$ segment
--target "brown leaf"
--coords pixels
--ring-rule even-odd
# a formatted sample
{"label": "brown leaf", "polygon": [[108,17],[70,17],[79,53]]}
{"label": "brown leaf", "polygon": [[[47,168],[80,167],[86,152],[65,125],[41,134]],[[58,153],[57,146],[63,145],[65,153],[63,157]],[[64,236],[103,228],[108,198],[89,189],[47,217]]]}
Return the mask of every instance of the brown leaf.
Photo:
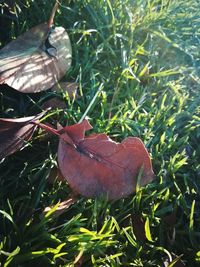
{"label": "brown leaf", "polygon": [[[64,213],[69,207],[77,201],[77,200],[75,195],[71,195],[68,199],[60,203],[59,204],[57,208],[56,209],[53,214],[54,214],[54,217],[57,217]],[[51,207],[46,207],[43,212],[43,216],[44,215],[53,209],[56,206],[49,206]]]}
{"label": "brown leaf", "polygon": [[10,119],[0,118],[0,159],[4,158],[22,148],[26,143],[32,136],[37,126],[35,123],[36,122],[43,116],[45,112],[42,112],[42,113],[36,116],[22,118],[14,119]]}
{"label": "brown leaf", "polygon": [[103,194],[107,195],[108,199],[118,199],[126,196],[132,193],[135,189],[139,172],[143,169],[143,171],[140,183],[144,185],[153,180],[154,176],[150,158],[147,151],[142,142],[139,138],[129,137],[122,141],[122,143],[117,143],[113,141],[105,134],[93,134],[85,138],[85,131],[91,129],[92,127],[86,119],[83,122],[70,126],[65,127],[59,131],[60,137],[58,152],[58,161],[61,172],[75,192],[87,197],[96,197]]}
{"label": "brown leaf", "polygon": [[171,252],[170,255],[171,253],[172,260],[170,263],[169,258],[165,257],[167,258],[163,259],[163,263],[162,267],[174,266],[175,267],[186,267],[185,263],[183,262],[181,258],[182,258],[183,255],[177,256],[175,253]]}
{"label": "brown leaf", "polygon": [[67,92],[70,98],[75,97],[73,96],[77,97],[77,92],[78,84],[74,82],[60,82],[56,84],[55,84],[52,88],[53,91],[62,92],[60,91]]}
{"label": "brown leaf", "polygon": [[66,104],[63,100],[58,97],[54,97],[50,99],[43,103],[42,108],[43,109],[52,108],[50,109],[55,109],[59,108],[60,109],[64,109],[66,108]]}
{"label": "brown leaf", "polygon": [[31,29],[23,34],[0,50],[0,84],[6,83],[7,84],[15,89],[24,93],[33,93],[45,90],[51,87],[65,75],[71,64],[71,46],[68,34],[63,27],[49,28],[48,24],[44,23]]}
{"label": "brown leaf", "polygon": [[75,258],[74,263],[74,267],[79,267],[83,266],[84,261],[83,252],[81,251]]}
{"label": "brown leaf", "polygon": [[[65,93],[67,92],[70,98],[74,98],[73,97],[76,99],[79,97],[77,93],[78,84],[77,83],[67,82],[58,82],[60,83],[56,83],[51,89],[52,91],[61,92],[61,91]],[[57,97],[54,97],[50,99],[43,103],[42,107],[43,109],[50,108],[56,109],[57,108],[64,109],[66,108],[66,104],[61,98]]]}

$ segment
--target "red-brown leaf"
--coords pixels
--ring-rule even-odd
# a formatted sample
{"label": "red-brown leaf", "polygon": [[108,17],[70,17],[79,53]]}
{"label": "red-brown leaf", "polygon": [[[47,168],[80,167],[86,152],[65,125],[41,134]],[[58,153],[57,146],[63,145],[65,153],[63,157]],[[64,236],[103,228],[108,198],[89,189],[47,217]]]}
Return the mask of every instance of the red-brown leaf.
{"label": "red-brown leaf", "polygon": [[129,137],[122,141],[122,143],[117,143],[113,141],[105,134],[93,134],[85,138],[85,132],[93,127],[85,120],[81,123],[66,127],[60,130],[60,138],[58,152],[58,161],[61,172],[75,192],[87,197],[96,197],[100,195],[107,195],[108,199],[117,199],[125,197],[135,191],[137,176],[143,167],[143,171],[140,184],[144,185],[152,181],[154,174],[152,168],[151,161],[145,146],[139,138]]}
{"label": "red-brown leaf", "polygon": [[36,116],[22,118],[14,119],[10,119],[0,118],[0,159],[4,158],[9,155],[15,152],[24,146],[26,143],[32,136],[37,126],[34,122],[35,122],[44,115],[44,112]]}

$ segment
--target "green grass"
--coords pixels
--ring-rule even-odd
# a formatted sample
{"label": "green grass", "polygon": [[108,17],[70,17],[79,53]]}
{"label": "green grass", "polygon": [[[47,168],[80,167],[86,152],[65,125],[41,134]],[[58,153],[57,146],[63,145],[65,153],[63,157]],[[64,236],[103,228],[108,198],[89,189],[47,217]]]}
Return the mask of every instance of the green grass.
{"label": "green grass", "polygon": [[[49,172],[56,166],[57,139],[53,137],[44,137],[41,132],[36,133],[33,141],[22,150],[2,161],[0,167],[0,260],[2,266],[78,266],[78,262],[82,261],[82,266],[163,266],[164,261],[172,262],[167,266],[175,266],[180,257],[186,266],[199,266],[200,260],[200,151],[199,147],[200,137],[200,48],[200,13],[198,0],[140,0],[120,0],[110,1],[79,0],[75,1],[63,1],[55,20],[55,24],[65,27],[70,36],[73,50],[73,59],[72,66],[65,78],[69,81],[76,81],[79,85],[81,98],[71,101],[65,94],[60,94],[68,106],[64,111],[58,110],[52,113],[45,121],[54,124],[57,119],[60,123],[69,125],[78,122],[101,85],[102,89],[88,113],[95,132],[105,132],[115,140],[119,141],[128,136],[136,136],[141,138],[150,152],[156,177],[155,181],[144,188],[140,188],[128,198],[109,203],[104,199],[86,199],[81,197],[60,216],[55,218],[55,209],[44,216],[42,212],[46,206],[54,205],[68,198],[71,191],[66,183],[57,181],[53,185],[48,183]],[[15,1],[21,8],[17,18],[8,16],[1,13],[0,18],[4,22],[7,36],[1,34],[1,47],[31,27],[47,19],[51,11],[54,1]],[[49,91],[35,95],[31,94],[26,95],[7,88],[0,87],[0,117],[21,117],[40,112],[44,101],[56,94]]]}

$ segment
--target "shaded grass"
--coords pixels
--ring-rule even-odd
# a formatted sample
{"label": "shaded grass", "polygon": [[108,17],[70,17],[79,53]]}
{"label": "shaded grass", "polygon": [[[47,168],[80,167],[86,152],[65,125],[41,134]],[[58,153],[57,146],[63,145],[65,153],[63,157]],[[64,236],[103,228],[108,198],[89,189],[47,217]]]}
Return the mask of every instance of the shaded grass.
{"label": "shaded grass", "polygon": [[[198,266],[200,247],[199,243],[200,233],[199,205],[200,151],[198,145],[200,137],[199,57],[199,21],[198,1],[119,1],[72,1],[68,4],[63,3],[56,18],[55,24],[64,26],[69,33],[73,49],[73,61],[71,70],[66,75],[67,81],[75,81],[79,83],[81,99],[71,101],[66,95],[61,94],[67,105],[64,111],[56,111],[46,120],[54,125],[57,119],[63,124],[72,124],[79,121],[100,86],[104,86],[88,114],[95,132],[106,132],[114,139],[119,141],[128,136],[138,136],[143,140],[151,155],[156,176],[156,181],[143,188],[138,188],[137,192],[127,198],[114,202],[108,202],[103,199],[87,199],[81,198],[60,216],[55,217],[53,212],[45,216],[41,215],[45,207],[66,199],[71,192],[66,183],[56,181],[52,186],[47,182],[51,169],[56,166],[57,140],[52,137],[44,138],[41,133],[24,149],[2,161],[0,173],[0,219],[1,261],[4,266],[34,266],[38,263],[42,266],[75,266],[81,259],[84,266],[163,266],[164,261],[176,262],[178,255],[189,266]],[[1,108],[1,117],[20,117],[39,112],[43,102],[55,93],[46,92],[35,95],[25,95],[7,88],[1,88],[0,96]],[[27,1],[21,4],[21,12],[10,27],[10,39],[48,18],[54,1]],[[9,22],[11,18],[2,17]]]}

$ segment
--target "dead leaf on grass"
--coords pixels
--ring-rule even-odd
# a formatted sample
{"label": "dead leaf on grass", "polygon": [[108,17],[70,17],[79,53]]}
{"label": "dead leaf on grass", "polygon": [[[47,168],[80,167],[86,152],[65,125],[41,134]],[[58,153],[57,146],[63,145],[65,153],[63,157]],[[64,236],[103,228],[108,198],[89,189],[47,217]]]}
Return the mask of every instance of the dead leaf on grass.
{"label": "dead leaf on grass", "polygon": [[53,97],[42,104],[42,109],[46,109],[48,108],[55,109],[59,108],[57,109],[66,109],[66,104],[61,98],[57,97]]}
{"label": "dead leaf on grass", "polygon": [[170,266],[177,267],[186,267],[185,263],[183,262],[181,258],[182,258],[183,255],[178,256],[174,253],[172,252],[170,253],[172,258],[170,262],[169,258],[167,258],[163,259],[163,263],[162,267],[166,267]]}
{"label": "dead leaf on grass", "polygon": [[[77,93],[78,84],[77,83],[65,82],[59,82],[54,85],[51,90],[54,91],[58,92],[62,92],[67,93],[70,98],[74,98],[76,99],[79,97]],[[57,108],[64,109],[66,108],[66,104],[61,98],[57,97],[54,97],[50,99],[43,103],[42,107],[43,109],[50,108],[56,109]]]}
{"label": "dead leaf on grass", "polygon": [[[53,211],[54,217],[57,217],[64,213],[69,207],[77,201],[76,197],[75,195],[71,195],[68,199],[62,202],[57,205],[56,210]],[[55,206],[48,206],[50,207],[46,207],[43,212],[44,216],[46,214],[55,208]]]}
{"label": "dead leaf on grass", "polygon": [[74,82],[60,82],[56,84],[52,87],[52,91],[60,92],[64,91],[62,92],[67,92],[70,98],[74,97],[77,98],[78,96],[77,94],[78,84]]}
{"label": "dead leaf on grass", "polygon": [[13,119],[0,118],[0,159],[4,158],[11,154],[12,154],[21,148],[26,144],[26,142],[30,140],[33,134],[37,127],[36,123],[46,112],[46,111],[36,116],[27,117],[23,118]]}
{"label": "dead leaf on grass", "polygon": [[44,23],[37,26],[24,33],[0,50],[0,84],[5,83],[17,90],[24,93],[36,93],[50,88],[62,78],[71,65],[71,45],[68,34],[63,27],[52,27],[53,17],[55,13],[55,7],[48,23]]}
{"label": "dead leaf on grass", "polygon": [[105,134],[93,134],[85,138],[85,131],[91,129],[92,127],[86,119],[83,122],[70,126],[65,127],[59,131],[60,137],[58,152],[58,158],[59,168],[73,190],[82,195],[88,197],[96,197],[102,195],[106,195],[110,199],[117,199],[125,197],[135,191],[138,175],[142,168],[143,170],[140,183],[143,186],[153,180],[154,176],[150,158],[144,145],[139,138],[129,137],[119,143],[113,141]]}

